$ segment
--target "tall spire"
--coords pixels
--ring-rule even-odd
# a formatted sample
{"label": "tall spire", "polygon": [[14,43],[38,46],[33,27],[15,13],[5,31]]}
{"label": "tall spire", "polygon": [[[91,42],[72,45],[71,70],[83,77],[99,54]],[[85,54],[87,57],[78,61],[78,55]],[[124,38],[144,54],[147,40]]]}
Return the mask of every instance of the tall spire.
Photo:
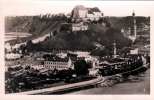
{"label": "tall spire", "polygon": [[131,35],[129,37],[132,41],[133,43],[136,39],[136,37],[137,31],[136,33],[137,28],[136,23],[136,19],[134,10],[133,9],[132,17],[131,21],[132,19],[131,24],[132,22],[131,27],[131,33],[130,31]]}
{"label": "tall spire", "polygon": [[133,10],[133,29],[134,39],[136,39],[136,30],[137,26],[136,25],[136,21],[135,12]]}
{"label": "tall spire", "polygon": [[135,17],[135,11],[133,10],[132,16]]}
{"label": "tall spire", "polygon": [[116,47],[116,43],[115,40],[113,44],[114,48],[114,50],[113,54],[114,52],[113,57],[116,58],[117,56],[117,51]]}

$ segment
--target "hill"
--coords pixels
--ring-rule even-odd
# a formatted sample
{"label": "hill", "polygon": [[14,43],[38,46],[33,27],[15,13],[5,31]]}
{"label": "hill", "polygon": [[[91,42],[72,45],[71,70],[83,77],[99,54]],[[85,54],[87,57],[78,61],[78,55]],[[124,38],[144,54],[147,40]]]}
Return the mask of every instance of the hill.
{"label": "hill", "polygon": [[[33,44],[33,46],[30,46],[31,50],[38,50],[49,51],[56,48],[57,49],[70,49],[77,50],[75,49],[89,50],[93,50],[94,54],[98,52],[98,51],[102,53],[103,50],[106,50],[103,52],[111,53],[113,45],[114,40],[117,44],[118,49],[129,46],[130,44],[130,40],[124,36],[125,35],[120,32],[121,28],[127,29],[127,28],[131,26],[131,16],[126,16],[128,17],[104,17],[103,24],[101,23],[90,23],[88,24],[89,30],[85,31],[71,32],[66,31],[58,32],[52,37],[48,38],[44,41],[40,43],[36,44]],[[14,31],[22,32],[26,32],[32,34],[32,38],[25,39],[25,41],[30,40],[33,38],[46,34],[52,31],[56,30],[60,27],[62,23],[66,23],[70,21],[69,20],[66,16],[61,14],[59,15],[54,15],[46,14],[48,15],[32,16],[24,16],[10,17],[6,17],[5,22],[5,31],[8,32],[16,32]],[[150,17],[145,17],[139,16],[135,18],[138,26],[145,24],[144,25],[150,26]],[[100,45],[99,49],[96,44]],[[149,34],[149,31],[148,33],[146,32],[145,34]]]}
{"label": "hill", "polygon": [[[20,43],[21,42],[25,42],[38,37],[42,36],[51,32],[52,31],[56,30],[58,26],[62,23],[67,21],[67,18],[63,15],[55,15],[45,14],[47,15],[31,16],[21,16],[9,17],[9,16],[5,18],[5,33],[14,32],[19,32],[17,33],[23,32],[32,34],[32,36],[27,38],[24,38],[20,39]],[[12,41],[8,41],[13,44],[18,43],[19,43],[19,41],[14,40],[10,40]]]}
{"label": "hill", "polygon": [[[108,54],[112,52],[113,44],[114,41],[117,42],[117,46],[119,49],[125,46],[129,46],[131,42],[130,40],[123,36],[123,34],[118,30],[110,27],[106,27],[101,24],[89,24],[90,30],[86,31],[72,32],[60,32],[56,35],[52,37],[48,38],[44,41],[37,44],[34,44],[28,49],[35,48],[31,51],[35,50],[40,51],[50,51],[54,49],[59,49],[76,50],[84,50],[93,51],[93,54],[96,55],[98,55],[94,52],[103,52],[104,50],[109,53]],[[101,47],[106,47],[103,49],[97,49],[96,51],[96,48],[103,48]],[[98,46],[95,44],[100,44],[100,47],[96,47]],[[99,53],[98,53],[99,56],[101,54]]]}

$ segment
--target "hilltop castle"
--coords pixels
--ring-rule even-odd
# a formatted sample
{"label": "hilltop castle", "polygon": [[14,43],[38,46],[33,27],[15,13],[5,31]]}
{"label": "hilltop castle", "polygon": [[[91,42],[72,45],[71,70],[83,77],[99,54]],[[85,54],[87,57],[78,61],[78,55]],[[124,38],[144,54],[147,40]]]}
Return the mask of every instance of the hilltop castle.
{"label": "hilltop castle", "polygon": [[86,22],[94,21],[97,21],[101,18],[103,17],[103,13],[99,10],[100,9],[96,7],[92,8],[87,8],[81,5],[76,6],[74,9],[73,9],[71,13],[72,26],[71,30],[72,28],[72,31],[83,31],[88,30],[88,24],[87,26]]}
{"label": "hilltop castle", "polygon": [[100,9],[96,7],[92,8],[87,8],[81,5],[76,6],[74,9],[73,9],[71,14],[72,20],[73,21],[80,21],[78,20],[85,21],[89,20],[92,21],[98,21],[103,15],[103,13],[99,10]]}

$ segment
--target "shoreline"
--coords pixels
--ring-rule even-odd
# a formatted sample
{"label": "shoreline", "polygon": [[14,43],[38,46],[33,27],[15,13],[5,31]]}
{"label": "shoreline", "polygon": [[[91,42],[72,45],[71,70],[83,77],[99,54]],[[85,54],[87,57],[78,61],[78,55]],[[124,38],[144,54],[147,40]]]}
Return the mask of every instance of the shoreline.
{"label": "shoreline", "polygon": [[[127,94],[146,94],[146,95],[150,94],[150,69],[148,69],[145,73],[141,74],[140,74],[137,76],[129,76],[130,79],[129,79],[125,81],[120,83],[114,84],[112,86],[106,87],[98,87],[98,88],[96,87],[83,90],[75,91],[74,91],[70,93],[66,93],[66,95],[69,94],[73,95],[80,94],[87,95],[94,94],[98,95],[96,94],[100,95],[98,94],[111,94],[115,95],[122,94],[126,95]],[[129,88],[130,87],[132,88]]]}

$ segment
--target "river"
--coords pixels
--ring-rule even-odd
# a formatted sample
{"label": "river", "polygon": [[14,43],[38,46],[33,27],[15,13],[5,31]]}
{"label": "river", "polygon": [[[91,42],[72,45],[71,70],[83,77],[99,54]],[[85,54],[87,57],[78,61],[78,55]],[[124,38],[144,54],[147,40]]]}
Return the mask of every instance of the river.
{"label": "river", "polygon": [[69,93],[67,94],[83,94],[85,95],[90,94],[88,95],[95,94],[120,94],[118,95],[123,94],[150,94],[150,71],[149,68],[146,72],[136,76],[129,76],[129,79],[121,83],[115,84],[112,86],[108,87],[104,87],[92,88],[84,90],[76,91]]}
{"label": "river", "polygon": [[[14,40],[18,39],[17,38],[18,35],[18,38],[28,37],[33,36],[29,33],[23,33],[15,32],[11,32],[9,33],[5,33],[5,41]],[[32,42],[35,44],[43,41],[48,37],[51,35],[49,34],[49,33],[42,36],[40,36],[36,38],[32,39]],[[8,50],[10,50],[12,46],[12,49],[16,48],[14,49],[16,49],[20,47],[21,45],[26,44],[26,42],[23,42],[19,43],[12,45],[11,47],[9,43],[5,44],[5,48]]]}
{"label": "river", "polygon": [[5,41],[8,41],[17,39],[17,37],[20,38],[29,37],[33,35],[29,33],[17,32],[11,32],[9,33],[5,33]]}

